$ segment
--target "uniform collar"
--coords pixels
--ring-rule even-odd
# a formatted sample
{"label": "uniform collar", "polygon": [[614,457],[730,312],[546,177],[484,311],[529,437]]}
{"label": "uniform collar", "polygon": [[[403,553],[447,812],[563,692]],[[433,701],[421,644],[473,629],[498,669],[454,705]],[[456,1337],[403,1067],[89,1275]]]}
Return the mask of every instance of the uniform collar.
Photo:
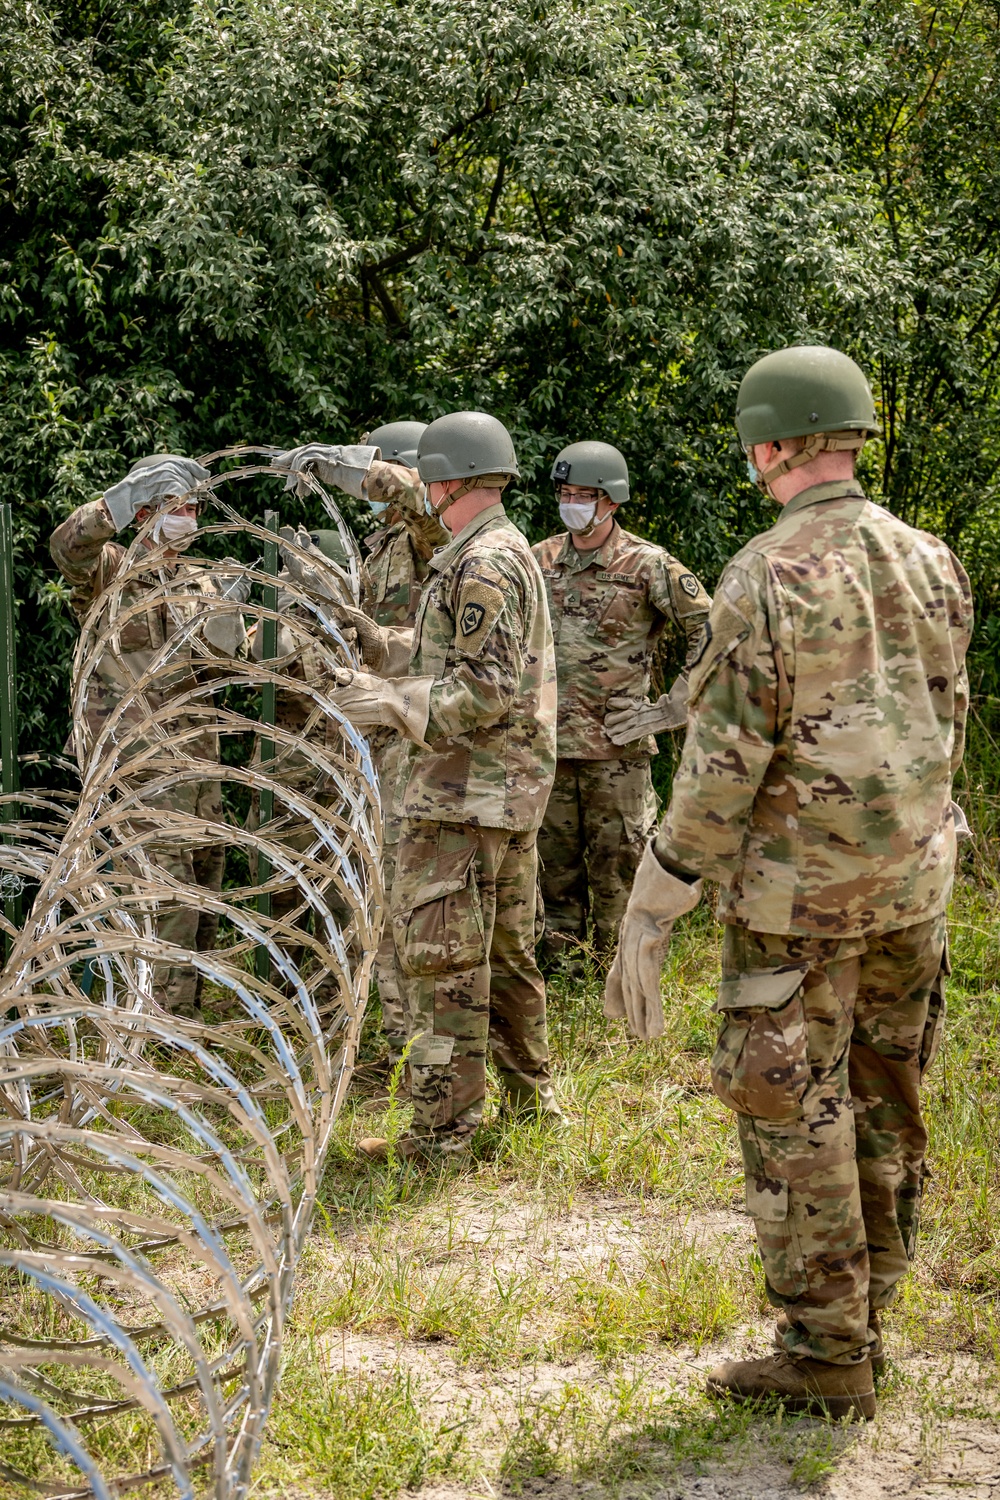
{"label": "uniform collar", "polygon": [[397,533],[403,529],[403,524],[400,520],[380,527],[365,537],[364,542],[367,549],[371,551],[384,539]]}
{"label": "uniform collar", "polygon": [[434,552],[428,565],[436,570],[441,570],[448,567],[469,540],[480,531],[507,519],[503,504],[498,502],[477,515],[452,541]]}
{"label": "uniform collar", "polygon": [[848,479],[817,484],[801,492],[781,508],[781,513],[774,524],[779,524],[784,517],[794,514],[812,505],[831,500],[846,498],[866,500],[866,494],[856,479]]}
{"label": "uniform collar", "polygon": [[558,560],[565,566],[567,571],[573,573],[585,570],[593,564],[597,564],[601,569],[606,569],[614,557],[621,535],[621,527],[615,518],[610,534],[600,548],[589,551],[581,551],[573,545],[571,533],[567,532]]}

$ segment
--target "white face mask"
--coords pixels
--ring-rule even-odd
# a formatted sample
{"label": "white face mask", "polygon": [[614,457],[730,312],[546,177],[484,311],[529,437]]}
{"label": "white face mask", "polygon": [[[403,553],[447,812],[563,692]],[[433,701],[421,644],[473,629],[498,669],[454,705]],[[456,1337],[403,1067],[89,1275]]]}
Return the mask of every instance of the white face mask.
{"label": "white face mask", "polygon": [[564,501],[559,503],[559,515],[570,532],[582,532],[591,527],[596,518],[597,501],[583,502]]}
{"label": "white face mask", "polygon": [[180,546],[186,539],[190,539],[198,531],[198,523],[195,517],[179,515],[174,513],[165,513],[158,517],[154,525],[152,535],[155,542],[165,542],[175,550],[180,550]]}
{"label": "white face mask", "polygon": [[385,512],[388,508],[388,502],[382,502],[374,500],[367,500],[373,515],[378,516]]}

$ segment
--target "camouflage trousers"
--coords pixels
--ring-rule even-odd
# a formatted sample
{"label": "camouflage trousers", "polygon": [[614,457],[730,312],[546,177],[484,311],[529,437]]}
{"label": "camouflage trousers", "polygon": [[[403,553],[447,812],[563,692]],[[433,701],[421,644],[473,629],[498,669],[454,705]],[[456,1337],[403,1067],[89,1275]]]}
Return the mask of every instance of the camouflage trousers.
{"label": "camouflage trousers", "polygon": [[[183,847],[171,844],[151,846],[150,855],[156,865],[175,880],[216,894],[221,890],[225,864],[225,846],[213,844]],[[155,923],[157,938],[198,953],[215,950],[220,919],[214,912],[164,902],[158,911]],[[202,977],[191,965],[163,964],[154,966],[153,983],[154,998],[168,1013],[195,1018],[200,1012]],[[185,783],[176,794],[180,799],[175,809],[219,822],[223,820],[220,782]]]}
{"label": "camouflage trousers", "polygon": [[645,843],[655,829],[657,811],[648,756],[637,759],[618,758],[600,761],[559,759],[538,843],[545,919],[545,950],[550,957],[566,946],[568,940],[584,940],[587,935],[588,914],[593,916],[593,939],[599,950],[613,946]]}
{"label": "camouflage trousers", "polygon": [[788,1313],[785,1347],[789,1353],[841,1364],[862,1360],[872,1343],[867,1314],[889,1303],[914,1254],[927,1139],[918,1090],[940,1044],[944,1020],[943,976],[948,972],[944,915],[921,924],[868,937],[839,939],[766,934],[725,927],[719,996],[720,1034],[712,1065],[713,1086],[725,1104],[737,1111],[746,1178],[747,1207],[754,1220],[770,1300]]}
{"label": "camouflage trousers", "polygon": [[[404,990],[404,978],[400,971],[394,940],[391,920],[386,920],[375,960],[375,972],[382,1015],[383,1031],[387,1040],[391,1063],[398,1060],[406,1044],[408,1028]],[[392,813],[394,795],[406,744],[398,734],[392,734],[381,746],[372,745],[378,774],[383,811],[383,880],[387,899],[391,891],[395,872],[397,847],[400,835],[401,819]]]}
{"label": "camouflage trousers", "polygon": [[472,1132],[480,1122],[485,1102],[487,1050],[491,1053],[507,1102],[515,1108],[557,1112],[549,1081],[545,988],[533,954],[537,867],[536,834],[420,820],[402,820],[391,902],[394,938],[405,985],[412,1048],[409,1054],[415,1135]]}

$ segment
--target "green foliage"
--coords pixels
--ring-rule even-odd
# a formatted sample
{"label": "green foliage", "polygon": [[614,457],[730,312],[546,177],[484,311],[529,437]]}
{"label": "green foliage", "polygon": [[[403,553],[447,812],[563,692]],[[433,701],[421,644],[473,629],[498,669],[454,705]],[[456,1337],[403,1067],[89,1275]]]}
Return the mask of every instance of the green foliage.
{"label": "green foliage", "polygon": [[[206,0],[1,0],[6,49],[0,74],[4,236],[10,258],[0,263],[0,405],[6,438],[3,493],[18,509],[24,736],[31,748],[57,748],[65,730],[65,673],[74,631],[44,545],[53,523],[117,477],[125,461],[156,447],[205,452],[234,441],[350,438],[382,418],[430,417],[459,404],[493,409],[514,429],[526,478],[514,510],[534,536],[555,522],[546,469],[558,446],[591,433],[621,445],[634,473],[633,524],[669,545],[711,580],[742,538],[766,522],[766,510],[743,480],[730,419],[736,380],[756,354],[789,340],[829,339],[856,355],[875,377],[888,438],[866,458],[866,479],[901,514],[939,527],[972,567],[986,618],[993,608],[997,569],[998,121],[980,102],[996,94],[996,11],[980,1],[803,5],[794,0],[350,0],[332,12],[321,0],[213,5]],[[995,673],[995,627],[986,619],[977,670]]]}
{"label": "green foliage", "polygon": [[266,1485],[271,1475],[280,1476],[282,1494],[287,1492],[287,1481],[320,1483],[324,1493],[342,1495],[352,1500],[385,1500],[404,1491],[415,1490],[437,1477],[461,1470],[460,1453],[465,1439],[462,1419],[439,1423],[427,1420],[425,1395],[406,1372],[397,1368],[384,1374],[358,1375],[329,1370],[322,1350],[299,1348],[296,1365],[284,1371],[267,1433],[258,1482]]}

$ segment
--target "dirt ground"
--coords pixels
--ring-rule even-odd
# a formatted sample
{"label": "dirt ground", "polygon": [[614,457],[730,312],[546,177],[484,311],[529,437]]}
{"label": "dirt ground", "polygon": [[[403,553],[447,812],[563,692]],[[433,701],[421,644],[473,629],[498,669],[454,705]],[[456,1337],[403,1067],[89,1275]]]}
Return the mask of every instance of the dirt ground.
{"label": "dirt ground", "polygon": [[[790,1420],[776,1438],[774,1423],[749,1422],[742,1431],[692,1458],[658,1450],[655,1437],[643,1446],[642,1474],[609,1478],[593,1436],[543,1472],[504,1477],[501,1457],[512,1436],[540,1411],[557,1412],[567,1402],[598,1412],[618,1404],[623,1380],[649,1411],[681,1392],[697,1397],[705,1371],[720,1359],[768,1352],[772,1328],[766,1316],[749,1320],[713,1345],[670,1347],[654,1342],[615,1360],[600,1359],[590,1352],[562,1360],[530,1358],[503,1366],[465,1357],[446,1341],[404,1337],[397,1331],[338,1331],[329,1335],[328,1358],[346,1371],[368,1376],[401,1369],[414,1375],[429,1411],[442,1420],[464,1420],[479,1470],[465,1485],[432,1483],[418,1492],[421,1500],[457,1500],[512,1492],[568,1500],[572,1496],[647,1496],[667,1500],[777,1500],[811,1493],[844,1500],[1000,1497],[1000,1408],[996,1367],[962,1353],[909,1348],[894,1335],[891,1313],[886,1334],[890,1363],[877,1420],[866,1426],[831,1427],[816,1421]],[[715,1210],[683,1218],[660,1205],[592,1198],[558,1214],[542,1202],[483,1202],[474,1192],[442,1214],[430,1208],[401,1231],[408,1254],[416,1253],[425,1269],[439,1264],[467,1270],[485,1287],[492,1276],[524,1275],[556,1296],[568,1278],[606,1266],[613,1257],[619,1266],[639,1268],[669,1236],[724,1256],[734,1264],[749,1263],[753,1241],[751,1221],[743,1214]],[[375,1252],[353,1235],[339,1253],[359,1257],[387,1253],[384,1239]],[[629,1414],[607,1428],[608,1449],[629,1429]],[[559,1447],[559,1415],[546,1428]]]}

